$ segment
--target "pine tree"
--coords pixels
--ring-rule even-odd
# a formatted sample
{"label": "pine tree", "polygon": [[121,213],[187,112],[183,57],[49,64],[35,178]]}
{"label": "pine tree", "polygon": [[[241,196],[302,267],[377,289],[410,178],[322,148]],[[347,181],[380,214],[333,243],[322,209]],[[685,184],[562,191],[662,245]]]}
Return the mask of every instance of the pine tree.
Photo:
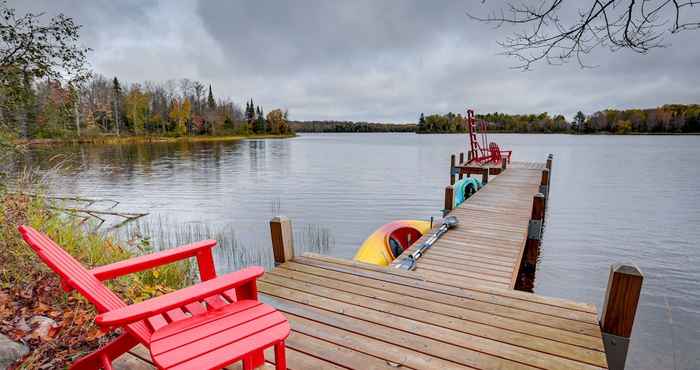
{"label": "pine tree", "polygon": [[426,123],[425,118],[423,113],[421,113],[419,120],[417,131],[420,132],[422,132],[427,128],[425,127]]}
{"label": "pine tree", "polygon": [[208,105],[209,109],[213,109],[212,110],[216,108],[216,103],[213,96],[212,89],[211,85],[209,85],[208,99]]}
{"label": "pine tree", "polygon": [[119,109],[119,101],[121,97],[121,88],[118,79],[114,76],[113,83],[113,87],[114,101],[113,103],[114,107],[113,112],[114,110],[114,115],[115,129],[118,137],[120,133],[120,127],[119,116],[120,118]]}
{"label": "pine tree", "polygon": [[263,113],[262,109],[258,105],[256,108],[256,113],[257,117],[255,123],[254,132],[260,134],[265,133],[266,131],[266,122]]}

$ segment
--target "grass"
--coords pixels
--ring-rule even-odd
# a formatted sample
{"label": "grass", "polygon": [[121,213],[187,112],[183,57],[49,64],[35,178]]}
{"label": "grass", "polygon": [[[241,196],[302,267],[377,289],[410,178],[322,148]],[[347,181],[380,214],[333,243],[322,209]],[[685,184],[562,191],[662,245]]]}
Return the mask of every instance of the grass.
{"label": "grass", "polygon": [[137,135],[128,135],[118,136],[111,134],[106,134],[67,138],[54,138],[42,139],[20,140],[13,140],[17,144],[42,145],[49,145],[61,143],[80,143],[103,144],[145,143],[158,142],[212,142],[235,141],[247,139],[289,138],[297,136],[293,134],[280,134],[276,135],[270,134],[252,134],[248,135],[234,134],[187,136]]}
{"label": "grass", "polygon": [[[0,188],[0,331],[14,340],[23,342],[30,347],[30,353],[21,363],[20,368],[62,368],[79,356],[92,351],[110,340],[115,335],[102,333],[94,324],[95,311],[93,306],[76,293],[66,293],[62,290],[58,276],[49,269],[23,241],[17,229],[20,224],[27,224],[45,233],[88,268],[116,262],[149,250],[147,241],[141,240],[136,242],[141,248],[137,250],[126,249],[112,236],[87,231],[86,227],[73,219],[52,211],[46,199],[13,193]],[[129,303],[136,302],[190,285],[193,273],[190,263],[177,263],[136,274],[129,275],[109,282],[108,286]],[[37,336],[26,323],[36,315],[49,317],[58,323],[48,338]],[[22,184],[22,189],[29,190],[27,184]]]}

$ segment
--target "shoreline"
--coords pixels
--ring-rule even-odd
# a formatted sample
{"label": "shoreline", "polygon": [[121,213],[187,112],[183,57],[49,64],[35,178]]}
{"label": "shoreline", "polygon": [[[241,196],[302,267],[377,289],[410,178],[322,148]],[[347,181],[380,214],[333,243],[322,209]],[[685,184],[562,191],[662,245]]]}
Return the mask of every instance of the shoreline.
{"label": "shoreline", "polygon": [[17,139],[12,142],[17,145],[41,146],[56,145],[93,144],[132,144],[155,143],[194,142],[218,142],[237,141],[251,139],[284,139],[296,137],[298,134],[285,134],[283,135],[266,134],[262,135],[232,135],[210,136],[183,136],[179,137],[142,135],[138,136],[115,136],[109,135],[101,136],[83,137],[71,139],[60,139],[56,138],[38,139]]}

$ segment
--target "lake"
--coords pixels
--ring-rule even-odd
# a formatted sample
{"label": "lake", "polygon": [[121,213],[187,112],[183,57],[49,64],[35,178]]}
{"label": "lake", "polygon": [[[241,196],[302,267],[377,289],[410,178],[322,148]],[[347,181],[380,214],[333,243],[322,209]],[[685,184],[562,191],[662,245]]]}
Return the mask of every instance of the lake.
{"label": "lake", "polygon": [[[297,247],[350,259],[363,240],[379,226],[394,219],[425,219],[440,215],[444,187],[449,179],[449,154],[466,150],[467,135],[365,134],[306,134],[293,139],[203,143],[162,143],[147,145],[92,145],[34,148],[25,155],[23,163],[47,169],[49,160],[65,162],[54,180],[54,193],[117,200],[119,211],[150,212],[149,216],[129,228],[156,239],[155,244],[185,242],[194,235],[205,237],[217,235],[224,241],[224,250],[216,254],[219,270],[227,271],[248,263],[270,264],[269,219],[278,212],[292,218]],[[628,359],[628,369],[700,369],[700,201],[700,164],[700,136],[593,136],[498,134],[490,137],[505,149],[514,149],[514,160],[544,161],[548,152],[555,155],[548,213],[535,289],[540,294],[602,304],[610,263],[635,262],[646,275]]]}

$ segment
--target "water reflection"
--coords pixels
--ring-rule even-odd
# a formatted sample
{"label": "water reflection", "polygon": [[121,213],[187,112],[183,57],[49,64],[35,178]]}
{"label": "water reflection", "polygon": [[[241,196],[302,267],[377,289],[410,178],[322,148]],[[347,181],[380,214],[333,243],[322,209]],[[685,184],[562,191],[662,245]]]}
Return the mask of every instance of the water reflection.
{"label": "water reflection", "polygon": [[[260,140],[220,143],[156,143],[147,145],[73,146],[58,148],[37,148],[26,154],[24,162],[45,168],[48,157],[68,158],[71,165],[63,171],[55,192],[121,200],[120,209],[151,213],[150,221],[163,217],[172,221],[177,229],[188,229],[182,225],[197,224],[229,241],[216,260],[221,270],[234,269],[241,260],[270,261],[269,218],[280,212],[293,219],[296,247],[329,237],[327,253],[349,259],[366,236],[380,225],[399,218],[427,218],[440,212],[450,154],[466,147],[466,135],[362,134],[308,135],[289,140]],[[698,286],[700,271],[700,194],[697,185],[700,180],[700,137],[631,137],[543,135],[497,135],[496,139],[503,148],[513,149],[516,160],[543,160],[547,153],[555,153],[549,208],[535,286],[537,293],[601,304],[611,262],[630,262],[638,264],[646,275],[628,362],[629,369],[700,369],[700,290]],[[308,229],[317,231],[317,237],[301,235]]]}

